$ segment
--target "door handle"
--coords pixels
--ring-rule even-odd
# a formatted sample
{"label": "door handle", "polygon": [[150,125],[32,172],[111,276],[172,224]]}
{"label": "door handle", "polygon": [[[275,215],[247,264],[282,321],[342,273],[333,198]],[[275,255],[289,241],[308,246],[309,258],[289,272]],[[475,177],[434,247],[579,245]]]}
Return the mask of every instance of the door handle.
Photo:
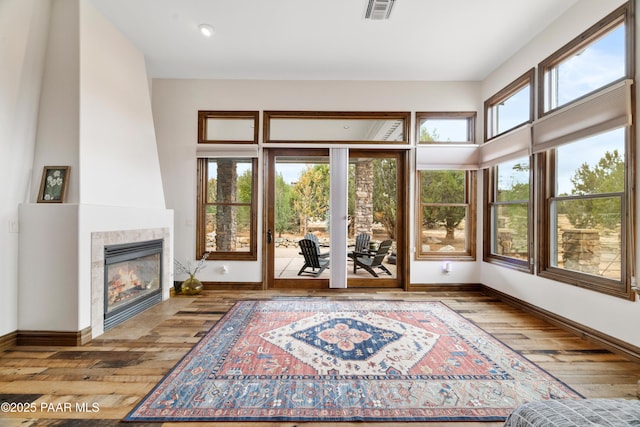
{"label": "door handle", "polygon": [[270,244],[273,242],[273,234],[271,229],[270,228],[267,232],[267,243]]}

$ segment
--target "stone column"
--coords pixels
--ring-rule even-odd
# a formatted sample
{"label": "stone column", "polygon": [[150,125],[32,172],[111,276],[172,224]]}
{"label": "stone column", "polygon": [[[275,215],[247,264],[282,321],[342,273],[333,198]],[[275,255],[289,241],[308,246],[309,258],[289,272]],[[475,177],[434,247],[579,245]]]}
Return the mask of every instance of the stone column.
{"label": "stone column", "polygon": [[355,171],[355,192],[354,227],[354,236],[363,233],[372,234],[373,222],[373,193],[374,189],[373,176],[373,160],[361,160],[356,162]]}
{"label": "stone column", "polygon": [[562,243],[564,268],[571,270],[593,274],[599,274],[599,269],[601,253],[600,236],[598,230],[588,229],[572,229],[570,230],[563,230],[562,237]]}
{"label": "stone column", "polygon": [[[236,250],[237,218],[237,208],[234,206],[218,205],[216,212],[216,250],[226,252]],[[219,159],[217,162],[217,198],[219,202],[228,203],[233,203],[236,201],[237,187],[237,174],[235,161],[231,159]]]}

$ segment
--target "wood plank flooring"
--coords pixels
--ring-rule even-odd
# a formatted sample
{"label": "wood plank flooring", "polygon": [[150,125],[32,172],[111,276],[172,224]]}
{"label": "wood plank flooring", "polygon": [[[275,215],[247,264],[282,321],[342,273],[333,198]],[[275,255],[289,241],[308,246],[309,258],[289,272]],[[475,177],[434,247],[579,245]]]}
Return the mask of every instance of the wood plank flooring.
{"label": "wood plank flooring", "polygon": [[[475,323],[588,398],[637,398],[640,364],[619,356],[480,292],[459,291],[453,292],[428,292],[372,291],[360,289],[356,292],[343,290],[308,291],[206,291],[196,297],[173,297],[111,330],[83,347],[14,347],[0,354],[0,402],[14,402],[13,408],[21,408],[20,412],[0,412],[0,427],[25,426],[88,426],[105,427],[129,425],[140,426],[193,426],[201,423],[120,423],[121,419],[158,383],[183,356],[227,311],[237,300],[311,296],[339,299],[390,299],[428,301],[441,301],[457,312]],[[216,426],[294,427],[296,422],[243,423],[215,423]],[[442,423],[448,427],[465,426],[499,426],[503,423],[450,423]],[[343,426],[363,427],[401,424],[397,423],[338,423]],[[307,427],[323,427],[337,424],[333,423],[299,423]],[[411,427],[434,426],[438,423],[408,423]]]}

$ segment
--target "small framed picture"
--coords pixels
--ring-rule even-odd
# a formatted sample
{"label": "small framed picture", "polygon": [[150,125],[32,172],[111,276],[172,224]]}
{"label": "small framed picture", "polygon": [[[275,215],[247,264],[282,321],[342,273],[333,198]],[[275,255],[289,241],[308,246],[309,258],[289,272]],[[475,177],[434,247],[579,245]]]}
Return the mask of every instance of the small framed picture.
{"label": "small framed picture", "polygon": [[69,175],[69,166],[44,166],[37,203],[62,203],[64,202]]}

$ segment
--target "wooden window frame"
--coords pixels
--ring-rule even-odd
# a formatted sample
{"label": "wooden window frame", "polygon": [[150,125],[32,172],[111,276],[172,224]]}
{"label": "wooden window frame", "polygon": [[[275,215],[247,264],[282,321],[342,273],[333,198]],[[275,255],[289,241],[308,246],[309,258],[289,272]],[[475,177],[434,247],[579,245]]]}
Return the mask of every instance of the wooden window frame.
{"label": "wooden window frame", "polygon": [[459,205],[457,206],[467,206],[467,223],[465,228],[466,238],[468,241],[468,247],[466,252],[422,252],[421,246],[423,229],[422,222],[422,207],[426,205],[435,205],[431,203],[423,203],[421,197],[421,172],[428,172],[431,170],[418,170],[416,174],[416,243],[415,260],[445,260],[472,261],[476,261],[476,243],[477,203],[476,199],[477,187],[477,171],[473,170],[465,170],[465,203],[461,204],[449,203],[441,206]]}
{"label": "wooden window frame", "polygon": [[[632,235],[635,228],[635,216],[633,207],[635,202],[635,196],[628,190],[631,186],[635,175],[627,170],[625,180],[625,190],[621,197],[621,277],[620,281],[552,266],[551,258],[553,254],[553,246],[551,228],[554,223],[552,216],[551,208],[553,200],[568,199],[554,194],[556,178],[555,174],[556,166],[556,149],[537,154],[537,172],[539,176],[537,192],[538,196],[537,204],[540,209],[538,221],[539,225],[538,238],[538,276],[588,289],[613,296],[631,300],[635,300],[635,294],[630,286],[635,263],[633,247],[635,239]],[[625,164],[629,156],[627,150],[631,144],[633,131],[631,126],[625,133]],[[575,196],[571,199],[590,198],[596,196],[590,194],[583,197]]]}
{"label": "wooden window frame", "polygon": [[[198,111],[198,144],[258,144],[259,126],[259,111]],[[208,119],[246,120],[253,120],[253,139],[247,140],[211,140],[207,139],[207,133]]]}
{"label": "wooden window frame", "polygon": [[[475,132],[477,112],[416,112],[416,123],[415,132],[417,144],[475,144]],[[421,125],[423,119],[431,119],[454,120],[466,119],[468,122],[468,135],[466,141],[420,141]]]}
{"label": "wooden window frame", "polygon": [[[484,205],[483,250],[483,261],[489,263],[494,263],[501,266],[532,274],[533,272],[533,221],[529,220],[529,225],[527,233],[528,247],[528,256],[527,260],[522,260],[498,254],[493,251],[493,245],[497,230],[494,229],[495,222],[493,220],[496,207],[509,204],[508,202],[497,202],[497,182],[498,176],[496,170],[500,163],[485,170],[483,180]],[[532,199],[533,201],[533,169],[530,156],[529,183],[528,215],[529,219],[533,219]]]}
{"label": "wooden window frame", "polygon": [[206,251],[206,207],[209,205],[226,205],[245,206],[250,205],[250,236],[249,251],[224,252],[218,251],[209,252],[207,260],[242,260],[257,261],[257,220],[258,212],[257,208],[258,196],[258,158],[245,159],[251,161],[252,167],[252,191],[250,204],[244,203],[207,203],[208,168],[209,158],[197,158],[197,204],[196,227],[196,259],[202,258]]}
{"label": "wooden window frame", "polygon": [[[539,64],[538,70],[541,77],[538,88],[538,115],[541,117],[577,103],[583,99],[604,91],[623,80],[635,78],[635,1],[629,1],[621,6],[572,40]],[[635,195],[635,157],[636,135],[635,124],[625,128],[625,188],[621,198],[621,280],[615,280],[556,267],[551,262],[553,244],[551,240],[553,221],[551,209],[553,201],[558,199],[559,195],[554,194],[556,186],[556,148],[535,154],[536,196],[538,232],[536,234],[538,243],[537,252],[537,274],[542,277],[625,299],[635,300],[635,293],[630,285],[635,272]],[[544,74],[575,52],[585,47],[622,22],[625,26],[627,75],[559,107],[545,111],[545,91],[549,90],[545,85]],[[635,104],[632,103],[632,115],[635,116]]]}
{"label": "wooden window frame", "polygon": [[[409,135],[411,114],[410,112],[350,112],[306,111],[263,111],[264,122],[263,137],[264,143],[268,143],[289,144],[294,143],[317,144],[377,144],[406,145],[410,143],[410,133]],[[271,121],[274,119],[282,119],[329,120],[333,119],[338,120],[402,120],[403,141],[353,140],[308,140],[304,139],[300,140],[280,140],[271,138]]]}
{"label": "wooden window frame", "polygon": [[[621,6],[539,63],[538,68],[538,102],[537,109],[539,118],[586,98],[604,88],[615,84],[625,79],[633,79],[635,75],[635,10],[634,1],[629,1]],[[603,35],[622,23],[625,25],[626,75],[603,86],[562,105],[546,109],[547,102],[553,95],[553,88],[548,84],[546,75],[565,60],[591,44]]]}
{"label": "wooden window frame", "polygon": [[[495,94],[489,98],[484,103],[484,140],[488,141],[501,135],[505,134],[514,129],[524,124],[533,122],[534,116],[535,69],[532,68]],[[492,122],[494,117],[492,110],[499,104],[503,102],[528,85],[530,89],[529,112],[528,119],[509,128],[497,133]]]}

